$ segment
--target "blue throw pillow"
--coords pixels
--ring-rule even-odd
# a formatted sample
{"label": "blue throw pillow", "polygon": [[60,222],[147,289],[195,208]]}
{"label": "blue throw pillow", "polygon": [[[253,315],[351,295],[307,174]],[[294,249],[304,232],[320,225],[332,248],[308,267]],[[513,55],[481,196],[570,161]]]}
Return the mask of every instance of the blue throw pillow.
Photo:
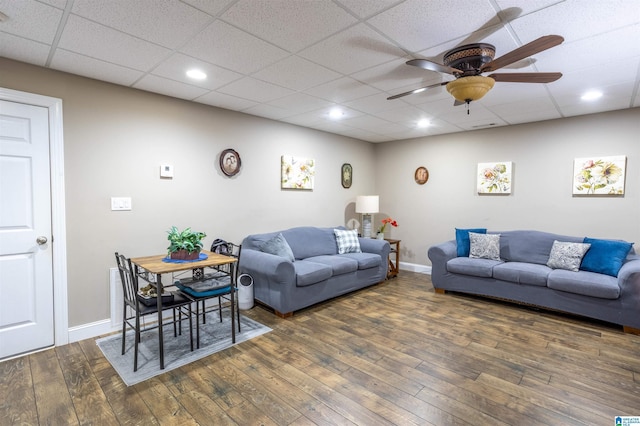
{"label": "blue throw pillow", "polygon": [[580,270],[599,273],[617,277],[619,271],[624,261],[631,249],[633,244],[623,241],[596,239],[585,237],[583,242],[591,245],[589,249],[584,256],[580,266]]}
{"label": "blue throw pillow", "polygon": [[455,228],[456,233],[457,253],[457,257],[468,257],[470,252],[470,245],[469,232],[479,233],[482,234],[486,234],[487,229],[485,228],[461,229]]}

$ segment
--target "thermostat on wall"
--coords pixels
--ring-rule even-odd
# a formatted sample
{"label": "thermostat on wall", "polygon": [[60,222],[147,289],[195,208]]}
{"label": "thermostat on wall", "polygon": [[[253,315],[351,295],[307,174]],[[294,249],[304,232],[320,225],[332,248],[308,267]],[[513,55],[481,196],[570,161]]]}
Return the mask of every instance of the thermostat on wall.
{"label": "thermostat on wall", "polygon": [[173,178],[173,166],[171,165],[161,165],[160,168],[160,176],[164,178]]}

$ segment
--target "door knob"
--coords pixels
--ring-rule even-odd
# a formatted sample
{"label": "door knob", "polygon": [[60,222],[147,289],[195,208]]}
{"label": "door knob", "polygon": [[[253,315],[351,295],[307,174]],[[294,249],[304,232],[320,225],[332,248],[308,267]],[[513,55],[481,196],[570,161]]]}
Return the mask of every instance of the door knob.
{"label": "door knob", "polygon": [[37,244],[39,245],[43,245],[47,243],[48,239],[44,236],[39,236],[36,240]]}

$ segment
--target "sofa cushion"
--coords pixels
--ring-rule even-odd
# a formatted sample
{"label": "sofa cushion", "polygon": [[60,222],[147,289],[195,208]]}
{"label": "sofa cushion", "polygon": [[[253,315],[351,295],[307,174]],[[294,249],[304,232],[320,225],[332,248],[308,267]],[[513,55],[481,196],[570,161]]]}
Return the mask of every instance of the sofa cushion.
{"label": "sofa cushion", "polygon": [[500,261],[466,257],[456,257],[448,261],[446,265],[448,272],[474,276],[491,278],[493,274],[493,268],[501,263]]}
{"label": "sofa cushion", "polygon": [[486,234],[487,230],[486,228],[479,228],[463,229],[455,228],[456,236],[457,256],[462,257],[468,257],[470,250],[470,245],[469,232],[479,233],[482,234]]}
{"label": "sofa cushion", "polygon": [[480,234],[471,232],[469,233],[470,243],[470,250],[469,257],[487,259],[499,261],[500,259],[500,234]]}
{"label": "sofa cushion", "polygon": [[620,288],[616,278],[611,276],[598,273],[583,271],[574,272],[560,269],[555,269],[548,275],[547,286],[552,289],[588,296],[606,299],[617,299],[620,295]]}
{"label": "sofa cushion", "polygon": [[311,262],[318,263],[332,267],[332,275],[338,275],[355,272],[358,268],[358,264],[357,260],[349,258],[339,255],[335,255],[331,256],[317,256],[305,259],[307,261]]}
{"label": "sofa cushion", "polygon": [[314,256],[327,255],[332,255],[337,254],[337,249],[335,236],[332,228],[301,227],[297,227],[286,230],[283,230],[282,233],[291,248],[296,259],[303,259]]}
{"label": "sofa cushion", "polygon": [[526,285],[546,287],[547,285],[547,278],[552,269],[544,265],[519,262],[506,262],[493,267],[493,277],[500,280]]}
{"label": "sofa cushion", "polygon": [[589,251],[585,255],[579,268],[585,271],[600,273],[616,277],[625,259],[631,250],[633,243],[623,241],[596,239],[585,237],[583,242],[591,244]]}
{"label": "sofa cushion", "polygon": [[296,274],[296,284],[298,287],[302,287],[315,284],[329,279],[332,275],[332,270],[331,266],[318,263],[301,260],[293,263]]}
{"label": "sofa cushion", "polygon": [[364,252],[360,253],[350,253],[346,254],[338,255],[340,257],[344,257],[355,260],[357,263],[357,269],[361,270],[379,267],[382,261],[381,256],[377,254],[373,253],[367,253]]}
{"label": "sofa cushion", "polygon": [[337,246],[338,254],[352,253],[356,253],[361,252],[358,235],[356,230],[348,230],[334,229],[334,233]]}
{"label": "sofa cushion", "polygon": [[512,261],[518,262],[533,263],[544,265],[547,264],[553,243],[556,240],[561,241],[582,243],[583,237],[572,237],[538,231],[524,230],[518,230],[514,231],[501,232],[501,258],[507,262]]}
{"label": "sofa cushion", "polygon": [[552,247],[547,264],[547,266],[553,269],[563,269],[575,272],[578,271],[583,257],[591,245],[589,244],[581,243],[563,242],[555,240]]}
{"label": "sofa cushion", "polygon": [[263,252],[279,256],[284,258],[292,262],[295,260],[293,253],[284,236],[280,232],[276,236],[266,241],[260,246],[260,250]]}

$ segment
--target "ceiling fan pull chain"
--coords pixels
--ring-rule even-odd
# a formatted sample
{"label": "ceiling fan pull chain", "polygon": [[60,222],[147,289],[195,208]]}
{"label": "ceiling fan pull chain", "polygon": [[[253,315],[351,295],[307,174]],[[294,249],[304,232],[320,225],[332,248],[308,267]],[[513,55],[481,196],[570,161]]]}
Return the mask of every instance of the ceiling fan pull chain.
{"label": "ceiling fan pull chain", "polygon": [[470,115],[470,102],[468,101],[467,100],[466,105],[467,115]]}

